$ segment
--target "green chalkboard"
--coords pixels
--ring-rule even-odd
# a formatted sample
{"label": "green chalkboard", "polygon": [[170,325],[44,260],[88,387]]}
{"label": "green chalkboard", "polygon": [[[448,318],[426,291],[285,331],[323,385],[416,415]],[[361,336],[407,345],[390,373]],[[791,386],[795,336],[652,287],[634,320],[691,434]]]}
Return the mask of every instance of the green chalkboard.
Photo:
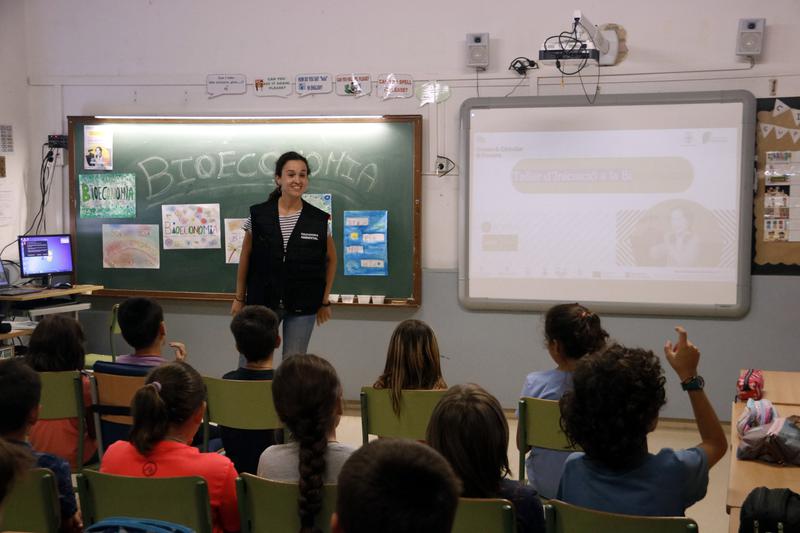
{"label": "green chalkboard", "polygon": [[[225,262],[234,250],[226,247],[225,219],[247,218],[250,206],[264,201],[274,186],[274,162],[281,153],[292,149],[308,157],[311,169],[309,193],[331,195],[332,233],[337,246],[338,266],[333,292],[344,294],[379,294],[394,304],[419,305],[421,296],[420,259],[421,116],[411,116],[256,119],[69,117],[69,137],[72,232],[75,245],[76,282],[105,285],[104,295],[148,294],[156,297],[221,300],[233,298],[237,264]],[[345,276],[342,265],[344,211],[385,210],[388,214],[388,276]],[[211,208],[196,207],[204,225],[189,226],[206,248],[176,249],[177,243],[164,237],[163,206],[207,206]]]}

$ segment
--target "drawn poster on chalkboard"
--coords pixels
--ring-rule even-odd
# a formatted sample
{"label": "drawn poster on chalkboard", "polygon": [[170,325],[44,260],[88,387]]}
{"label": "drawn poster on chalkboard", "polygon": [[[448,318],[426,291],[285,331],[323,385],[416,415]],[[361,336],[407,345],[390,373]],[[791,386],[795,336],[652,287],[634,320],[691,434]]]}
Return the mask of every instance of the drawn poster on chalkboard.
{"label": "drawn poster on chalkboard", "polygon": [[302,196],[307,202],[328,214],[328,233],[332,234],[333,229],[332,220],[332,195],[329,193],[307,193]]}
{"label": "drawn poster on chalkboard", "polygon": [[239,264],[241,252],[245,234],[243,227],[246,218],[230,218],[224,220],[225,232],[225,250],[226,264]]}
{"label": "drawn poster on chalkboard", "polygon": [[162,206],[163,241],[165,250],[184,249],[198,249],[221,248],[220,227],[220,204],[171,204]]}
{"label": "drawn poster on chalkboard", "polygon": [[84,159],[84,170],[113,170],[113,131],[110,127],[98,125],[84,125],[84,145],[86,152]]}
{"label": "drawn poster on chalkboard", "polygon": [[160,269],[159,233],[159,226],[155,224],[102,224],[102,246],[103,268]]}
{"label": "drawn poster on chalkboard", "polygon": [[388,240],[387,236],[388,222],[388,211],[382,210],[372,211],[344,211],[344,273],[348,276],[388,276]]}
{"label": "drawn poster on chalkboard", "polygon": [[79,174],[79,213],[81,218],[136,218],[136,197],[135,174],[129,173],[96,174]]}

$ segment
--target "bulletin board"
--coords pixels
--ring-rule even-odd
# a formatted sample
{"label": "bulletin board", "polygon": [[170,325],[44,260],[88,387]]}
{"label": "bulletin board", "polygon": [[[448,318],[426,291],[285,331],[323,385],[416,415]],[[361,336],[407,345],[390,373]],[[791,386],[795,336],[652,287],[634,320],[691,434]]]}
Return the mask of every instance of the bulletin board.
{"label": "bulletin board", "polygon": [[[331,212],[331,232],[337,247],[338,265],[332,292],[385,296],[387,304],[417,306],[421,301],[420,231],[421,225],[421,115],[335,118],[131,118],[69,117],[70,199],[77,283],[101,284],[107,288],[100,294],[114,296],[137,295],[182,299],[224,300],[233,298],[237,267],[236,259],[243,235],[241,224],[249,214],[249,206],[263,202],[274,187],[274,164],[280,154],[291,149],[307,156],[310,165],[309,202]],[[384,223],[374,235],[383,238],[383,255],[365,264],[382,268],[345,269],[346,261],[359,259],[345,249],[345,231],[361,219]]]}
{"label": "bulletin board", "polygon": [[800,275],[800,97],[784,97],[780,98],[757,99],[758,130],[757,135],[757,188],[754,203],[754,250],[752,272],[756,274]]}

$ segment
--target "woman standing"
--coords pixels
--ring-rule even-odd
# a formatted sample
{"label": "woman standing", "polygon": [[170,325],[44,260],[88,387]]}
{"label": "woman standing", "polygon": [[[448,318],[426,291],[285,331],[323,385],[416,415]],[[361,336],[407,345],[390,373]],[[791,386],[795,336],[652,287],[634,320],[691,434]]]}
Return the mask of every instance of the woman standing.
{"label": "woman standing", "polygon": [[276,160],[275,177],[276,187],[266,202],[250,206],[250,217],[244,226],[245,234],[238,268],[235,297],[230,313],[235,314],[245,305],[264,305],[272,309],[283,323],[283,355],[306,352],[315,321],[321,325],[331,317],[329,295],[335,274],[337,261],[334,242],[329,232],[328,214],[304,201],[302,197],[308,187],[309,166],[306,158],[295,152],[286,152]]}

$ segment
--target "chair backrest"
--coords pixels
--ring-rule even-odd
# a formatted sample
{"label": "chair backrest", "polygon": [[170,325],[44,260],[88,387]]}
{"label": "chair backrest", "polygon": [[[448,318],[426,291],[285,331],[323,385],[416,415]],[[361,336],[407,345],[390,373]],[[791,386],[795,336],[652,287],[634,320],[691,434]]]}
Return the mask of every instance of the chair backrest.
{"label": "chair backrest", "polygon": [[454,533],[483,533],[487,532],[498,533],[513,533],[517,530],[513,505],[510,501],[503,499],[492,499],[460,498],[452,531]]}
{"label": "chair backrest", "polygon": [[[237,480],[237,492],[241,523],[243,533],[282,532],[297,532],[300,527],[297,503],[299,491],[298,484],[268,480],[249,474],[242,474]],[[325,533],[330,532],[330,518],[336,507],[336,485],[324,485],[322,507],[316,518],[316,525]]]}
{"label": "chair backrest", "polygon": [[603,533],[675,533],[698,532],[698,527],[695,521],[686,517],[649,517],[626,515],[602,512],[576,506],[557,500],[550,500],[544,506],[547,533],[576,533],[580,532]]}
{"label": "chair backrest", "polygon": [[425,440],[428,422],[434,409],[447,390],[402,390],[400,416],[396,415],[393,409],[389,389],[376,389],[372,387],[362,387],[361,394],[362,439],[367,444],[369,434],[385,437],[406,438],[421,441]]}
{"label": "chair backrest", "polygon": [[121,334],[121,329],[118,320],[118,313],[120,305],[118,302],[112,306],[109,324],[109,340],[112,359],[113,363],[116,359],[116,354],[117,356],[114,340],[116,335]]}
{"label": "chair backrest", "polygon": [[98,446],[98,453],[101,458],[106,449],[117,440],[126,438],[132,424],[132,418],[130,412],[131,401],[137,390],[144,385],[146,375],[151,367],[103,362],[97,362],[91,379],[92,383],[93,407]]}
{"label": "chair backrest", "polygon": [[571,447],[566,435],[561,429],[560,424],[561,415],[558,401],[526,397],[519,399],[518,434],[517,445],[519,453],[519,479],[523,482],[525,474],[525,455],[527,448],[531,446],[539,448],[563,451],[580,451],[579,447]]}
{"label": "chair backrest", "polygon": [[40,372],[42,387],[40,405],[39,420],[44,420],[76,418],[78,426],[77,430],[78,438],[76,450],[76,462],[74,468],[79,470],[84,463],[84,452],[85,414],[81,374],[76,370],[71,371],[49,372]]}
{"label": "chair backrest", "polygon": [[212,533],[212,523],[207,486],[205,480],[200,477],[145,478],[112,475],[85,469],[77,478],[84,523],[87,527],[105,518],[116,517],[150,518],[172,522],[190,527],[199,533]]}
{"label": "chair backrest", "polygon": [[231,380],[209,377],[203,377],[207,392],[207,403],[206,414],[204,418],[204,450],[207,451],[209,430],[208,423],[214,423],[235,429],[258,430],[278,429],[283,427],[275,409],[272,394],[272,382],[267,380],[261,381]]}
{"label": "chair backrest", "polygon": [[56,480],[54,474],[48,469],[35,468],[28,471],[24,477],[17,481],[4,504],[5,511],[0,522],[0,531],[30,531],[40,533],[58,533],[60,524],[60,511]]}

